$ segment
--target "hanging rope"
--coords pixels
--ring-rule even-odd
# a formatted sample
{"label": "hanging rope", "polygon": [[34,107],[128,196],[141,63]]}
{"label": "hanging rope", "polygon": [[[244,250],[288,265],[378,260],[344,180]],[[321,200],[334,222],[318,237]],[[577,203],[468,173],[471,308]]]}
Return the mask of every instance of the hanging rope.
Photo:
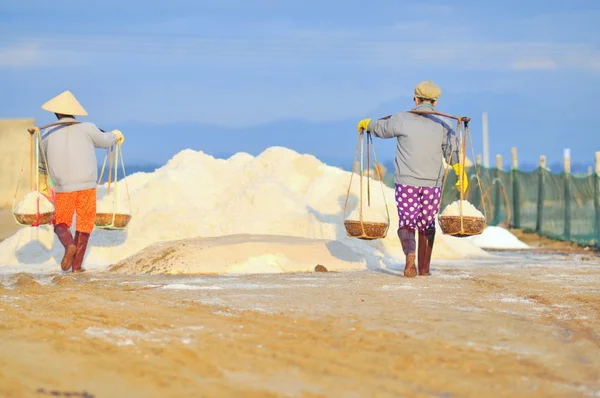
{"label": "hanging rope", "polygon": [[[470,118],[467,117],[455,116],[435,111],[418,111],[412,110],[408,112],[420,115],[437,115],[453,119],[457,121],[456,128],[457,142],[450,144],[454,147],[454,143],[459,148],[459,171],[462,171],[458,177],[459,189],[459,204],[458,227],[445,228],[445,224],[440,212],[439,218],[444,233],[459,236],[466,236],[481,233],[487,221],[487,212],[484,200],[481,202],[484,214],[483,223],[479,220],[473,221],[469,216],[469,226],[465,228],[465,217],[463,213],[463,204],[465,197],[463,190],[463,183],[462,173],[465,173],[466,165],[466,155],[467,137],[473,151],[472,139],[469,126]],[[450,167],[451,155],[452,151],[450,151],[447,156],[445,169],[441,192],[440,207],[444,192]],[[482,188],[478,167],[474,164],[475,171],[477,182],[481,192]]]}
{"label": "hanging rope", "polygon": [[[113,201],[113,209],[109,223],[104,220],[99,220],[99,218],[103,218],[104,213],[97,213],[101,216],[97,218],[96,226],[100,228],[109,229],[125,229],[130,218],[132,218],[128,215],[118,213],[118,186],[118,167],[120,162],[122,167],[123,181],[125,185],[126,193],[129,205],[129,209],[131,209],[131,203],[130,194],[126,177],[126,172],[122,152],[121,145],[116,145],[108,149],[105,156],[98,181],[98,185],[100,185],[105,171],[107,159],[109,161],[109,165],[107,187],[107,196],[111,195],[111,184],[113,181],[113,164],[114,166],[114,178]],[[116,218],[126,219],[127,220],[122,222]]]}
{"label": "hanging rope", "polygon": [[[27,155],[23,160],[19,178],[13,199],[12,211],[15,222],[21,226],[26,226],[37,227],[41,225],[53,223],[54,216],[54,212],[41,214],[40,209],[40,191],[39,193],[40,179],[39,167],[40,161],[40,151],[46,170],[48,171],[47,159],[43,148],[41,144],[41,137],[40,128],[35,127],[28,130],[29,134],[29,155],[28,153],[30,168],[30,187],[29,191],[38,193],[36,200],[36,213],[33,219],[28,215],[16,214],[16,200],[18,195]],[[49,196],[48,199],[52,204],[55,201]],[[46,186],[48,186],[47,173],[46,175]]]}
{"label": "hanging rope", "polygon": [[[377,160],[372,136],[370,132],[360,132],[355,153],[353,170],[351,175],[344,206],[344,221],[347,231],[347,235],[361,239],[370,239],[383,238],[386,236],[390,223],[389,211],[387,203],[383,181],[379,168],[375,168],[380,185],[386,212],[386,223],[365,222],[363,219],[363,179],[365,172],[364,161],[366,156],[367,165],[366,164],[367,176],[367,203],[370,208],[371,203],[370,196],[370,171],[371,167],[370,160],[370,153],[372,149],[374,164],[377,164]],[[349,228],[354,230],[354,226],[349,226],[352,221],[346,220],[348,203],[350,195],[354,172],[358,159],[360,151],[360,164],[359,168],[360,178],[359,222],[360,228],[360,234],[357,234],[355,230],[350,231]],[[364,153],[365,141],[367,152],[365,157]]]}

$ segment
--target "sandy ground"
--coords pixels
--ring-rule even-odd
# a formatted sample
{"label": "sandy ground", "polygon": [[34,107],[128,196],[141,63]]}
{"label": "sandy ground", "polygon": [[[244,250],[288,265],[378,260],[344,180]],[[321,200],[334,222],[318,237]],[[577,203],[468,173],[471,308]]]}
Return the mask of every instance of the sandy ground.
{"label": "sandy ground", "polygon": [[479,262],[445,261],[434,263],[432,276],[405,280],[395,270],[225,276],[118,275],[107,273],[36,275],[24,274],[0,276],[0,397],[36,397],[78,393],[96,397],[587,397],[600,395],[600,260],[593,254],[549,254],[533,253],[507,253]]}
{"label": "sandy ground", "polygon": [[533,232],[515,229],[509,229],[511,233],[523,242],[533,247],[541,249],[545,251],[566,252],[575,252],[592,251],[593,249],[578,244],[573,242],[554,240],[537,234]]}

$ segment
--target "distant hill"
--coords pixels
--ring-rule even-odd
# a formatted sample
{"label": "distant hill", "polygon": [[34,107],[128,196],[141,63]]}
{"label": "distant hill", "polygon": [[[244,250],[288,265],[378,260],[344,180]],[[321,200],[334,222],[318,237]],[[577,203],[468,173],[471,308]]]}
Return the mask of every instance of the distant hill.
{"label": "distant hill", "polygon": [[[272,146],[283,146],[301,153],[310,153],[326,163],[349,170],[352,165],[357,138],[356,125],[358,119],[365,117],[381,117],[411,106],[410,100],[399,98],[382,104],[377,108],[355,118],[335,121],[317,122],[295,119],[284,120],[256,126],[242,127],[226,127],[193,122],[174,122],[162,124],[133,121],[121,123],[117,126],[100,126],[105,129],[119,128],[125,133],[126,141],[124,148],[125,159],[129,165],[161,165],[181,150],[189,148],[200,150],[219,158],[226,158],[241,151],[256,155]],[[550,105],[542,103],[532,107],[530,100],[500,93],[479,94],[476,104],[468,94],[448,96],[440,107],[441,111],[456,114],[467,109],[472,118],[471,131],[475,154],[481,154],[481,112],[488,110],[490,123],[490,162],[495,165],[495,154],[499,153],[504,156],[505,170],[510,167],[510,148],[516,146],[519,150],[521,171],[535,170],[540,155],[546,155],[552,172],[562,172],[562,150],[566,147],[571,148],[573,157],[572,166],[573,173],[587,173],[587,167],[593,163],[593,152],[600,149],[600,135],[590,133],[590,126],[596,125],[590,112],[576,113],[559,113]],[[395,153],[395,140],[385,140],[375,139],[378,160],[392,172]],[[469,146],[469,158],[474,157]]]}

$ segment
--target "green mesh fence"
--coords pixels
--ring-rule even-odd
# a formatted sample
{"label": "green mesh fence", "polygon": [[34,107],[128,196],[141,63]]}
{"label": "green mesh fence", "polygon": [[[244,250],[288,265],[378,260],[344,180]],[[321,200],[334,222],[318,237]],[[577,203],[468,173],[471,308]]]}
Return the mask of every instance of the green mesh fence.
{"label": "green mesh fence", "polygon": [[[564,173],[555,174],[541,167],[532,172],[523,172],[518,170],[506,171],[478,166],[480,185],[478,184],[474,167],[468,169],[470,187],[464,197],[485,214],[489,225],[496,225],[531,230],[541,235],[554,239],[574,242],[589,246],[600,247],[600,177],[596,174],[580,177]],[[446,206],[460,197],[455,186],[457,178],[451,170],[448,176],[444,190],[440,212]],[[384,181],[390,188],[394,186],[393,175],[386,175]]]}

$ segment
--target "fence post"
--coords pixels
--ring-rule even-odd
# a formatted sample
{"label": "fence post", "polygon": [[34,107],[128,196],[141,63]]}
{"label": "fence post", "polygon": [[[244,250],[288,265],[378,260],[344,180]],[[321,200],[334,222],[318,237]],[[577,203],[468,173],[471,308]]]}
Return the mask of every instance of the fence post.
{"label": "fence post", "polygon": [[570,240],[571,236],[571,191],[570,182],[571,164],[570,149],[565,149],[564,152],[564,197],[565,201],[564,240]]}
{"label": "fence post", "polygon": [[501,191],[502,185],[501,174],[502,176],[502,157],[499,153],[496,157],[496,177],[499,181],[494,184],[494,209],[493,220],[492,224],[497,226],[500,222],[500,208],[502,201]]}
{"label": "fence post", "polygon": [[594,197],[595,219],[595,245],[600,247],[600,152],[595,152],[595,163],[594,184]]}
{"label": "fence post", "polygon": [[544,180],[546,169],[547,159],[546,161],[546,156],[542,155],[541,154],[538,172],[538,187],[537,208],[536,233],[540,234],[542,233],[543,219],[543,210],[545,193],[544,190]]}
{"label": "fence post", "polygon": [[517,148],[513,147],[511,150],[512,165],[511,172],[511,179],[513,191],[512,205],[513,209],[513,228],[521,228],[520,217],[520,196],[518,178],[518,155]]}

